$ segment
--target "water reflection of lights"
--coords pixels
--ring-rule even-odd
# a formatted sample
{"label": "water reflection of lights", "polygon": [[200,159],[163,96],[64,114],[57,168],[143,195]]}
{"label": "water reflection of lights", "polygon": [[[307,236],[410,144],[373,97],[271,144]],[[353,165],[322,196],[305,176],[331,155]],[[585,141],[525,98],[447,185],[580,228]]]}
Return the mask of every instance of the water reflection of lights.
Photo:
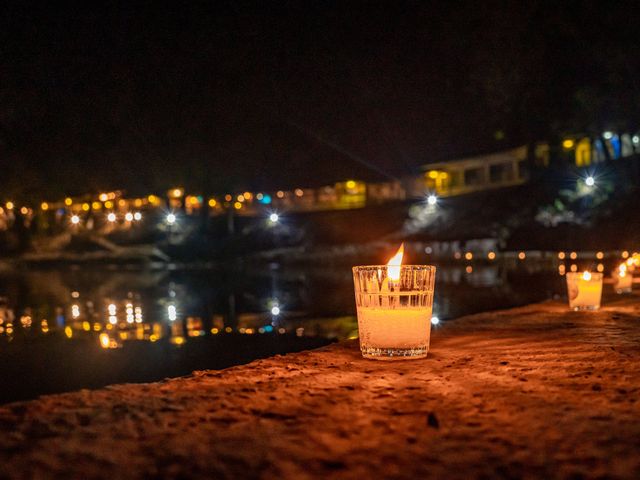
{"label": "water reflection of lights", "polygon": [[133,305],[131,303],[127,303],[126,306],[126,320],[128,324],[134,323]]}
{"label": "water reflection of lights", "polygon": [[101,347],[107,349],[105,348],[109,348],[111,342],[109,337],[106,333],[102,333],[99,335],[99,339]]}
{"label": "water reflection of lights", "polygon": [[25,328],[30,328],[32,324],[32,317],[29,315],[24,315],[20,317],[20,322],[24,329]]}

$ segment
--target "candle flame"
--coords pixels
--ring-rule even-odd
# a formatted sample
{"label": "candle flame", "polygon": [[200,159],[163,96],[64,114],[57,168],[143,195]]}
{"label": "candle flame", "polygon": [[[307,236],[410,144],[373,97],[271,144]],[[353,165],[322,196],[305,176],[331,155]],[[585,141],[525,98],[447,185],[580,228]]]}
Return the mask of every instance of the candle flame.
{"label": "candle flame", "polygon": [[585,271],[582,276],[583,280],[588,281],[590,281],[592,276],[591,277],[591,273],[589,271]]}
{"label": "candle flame", "polygon": [[621,277],[625,277],[626,275],[627,267],[624,263],[619,266],[619,276]]}
{"label": "candle flame", "polygon": [[400,275],[401,267],[404,251],[404,243],[402,243],[395,255],[391,258],[387,264],[388,269],[387,270],[388,276],[390,280],[397,281],[400,279]]}

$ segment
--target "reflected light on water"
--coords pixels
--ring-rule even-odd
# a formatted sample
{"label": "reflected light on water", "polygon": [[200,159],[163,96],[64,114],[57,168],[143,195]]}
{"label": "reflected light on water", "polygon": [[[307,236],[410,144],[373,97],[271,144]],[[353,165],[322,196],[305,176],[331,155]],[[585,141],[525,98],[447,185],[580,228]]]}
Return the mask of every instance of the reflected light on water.
{"label": "reflected light on water", "polygon": [[167,307],[167,311],[168,319],[173,322],[174,321],[177,319],[177,313],[175,305],[170,305]]}

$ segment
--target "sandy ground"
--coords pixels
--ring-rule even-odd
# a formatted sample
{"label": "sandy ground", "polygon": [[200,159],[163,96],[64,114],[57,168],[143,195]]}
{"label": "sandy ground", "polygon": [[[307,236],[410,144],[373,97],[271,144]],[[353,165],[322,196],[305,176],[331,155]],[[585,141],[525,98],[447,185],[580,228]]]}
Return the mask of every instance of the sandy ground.
{"label": "sandy ground", "polygon": [[544,303],[517,309],[476,315],[446,323],[434,332],[429,359],[399,362],[378,362],[361,359],[356,341],[334,345],[318,350],[276,357],[221,371],[196,372],[191,376],[153,384],[119,385],[96,391],[83,391],[0,407],[0,478],[341,478],[356,479],[391,478],[640,478],[640,297],[616,300],[598,313],[569,313],[563,303]]}

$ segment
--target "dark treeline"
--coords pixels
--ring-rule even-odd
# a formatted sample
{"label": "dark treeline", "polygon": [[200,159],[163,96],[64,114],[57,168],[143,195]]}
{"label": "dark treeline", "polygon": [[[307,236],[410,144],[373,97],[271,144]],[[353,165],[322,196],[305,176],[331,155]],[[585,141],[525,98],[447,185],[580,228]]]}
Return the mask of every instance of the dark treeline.
{"label": "dark treeline", "polygon": [[0,196],[26,202],[121,187],[133,194],[159,191],[177,183],[206,194],[231,190],[318,185],[351,176],[406,174],[421,164],[542,139],[551,140],[566,132],[596,133],[608,128],[635,132],[640,124],[640,41],[637,12],[623,2],[409,2],[289,2],[258,2],[252,6],[238,2],[188,2],[165,9],[155,2],[143,7],[86,5],[79,10],[52,5],[4,7],[0,22]]}

